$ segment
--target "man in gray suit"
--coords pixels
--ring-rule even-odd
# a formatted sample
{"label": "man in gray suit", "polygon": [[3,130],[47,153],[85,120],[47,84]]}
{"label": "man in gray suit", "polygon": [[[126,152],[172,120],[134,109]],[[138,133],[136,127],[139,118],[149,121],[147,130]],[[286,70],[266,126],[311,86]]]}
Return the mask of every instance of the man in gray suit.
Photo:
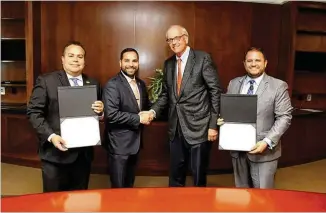
{"label": "man in gray suit", "polygon": [[[227,94],[255,94],[258,96],[257,115],[257,143],[249,153],[245,152],[231,151],[232,161],[234,172],[235,183],[236,187],[257,188],[273,188],[275,174],[277,169],[278,159],[281,155],[281,147],[280,138],[290,126],[292,117],[291,113],[293,109],[289,96],[287,83],[278,79],[271,77],[264,72],[267,65],[267,61],[262,50],[258,48],[250,48],[247,52],[243,63],[248,75],[232,79],[229,84]],[[223,124],[223,120],[218,118],[218,125]]]}
{"label": "man in gray suit", "polygon": [[186,175],[189,161],[193,176],[195,186],[206,186],[206,171],[208,166],[211,146],[212,142],[216,141],[217,133],[217,125],[216,121],[219,113],[219,102],[221,90],[216,68],[209,54],[201,51],[194,50],[188,46],[189,35],[185,28],[178,25],[174,25],[169,28],[166,34],[166,40],[171,49],[175,54],[165,61],[164,66],[164,79],[163,88],[158,100],[151,108],[152,116],[160,114],[165,107],[169,107],[169,117],[168,115],[169,129],[168,131],[170,144],[170,165],[169,186],[185,186]]}

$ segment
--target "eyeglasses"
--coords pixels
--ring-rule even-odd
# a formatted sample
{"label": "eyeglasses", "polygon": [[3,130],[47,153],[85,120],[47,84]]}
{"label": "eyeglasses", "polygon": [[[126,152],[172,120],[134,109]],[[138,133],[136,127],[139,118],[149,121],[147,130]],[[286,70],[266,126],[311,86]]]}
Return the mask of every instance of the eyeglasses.
{"label": "eyeglasses", "polygon": [[179,42],[183,35],[184,36],[187,34],[182,34],[181,36],[177,36],[173,38],[167,39],[166,40],[167,43],[170,44],[174,42],[175,41]]}

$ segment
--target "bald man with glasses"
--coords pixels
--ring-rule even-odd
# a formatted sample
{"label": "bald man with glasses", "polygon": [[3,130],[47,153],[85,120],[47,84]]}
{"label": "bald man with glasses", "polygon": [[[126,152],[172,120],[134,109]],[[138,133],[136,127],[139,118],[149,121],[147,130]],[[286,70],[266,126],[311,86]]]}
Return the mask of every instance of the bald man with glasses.
{"label": "bald man with glasses", "polygon": [[213,142],[215,142],[218,134],[216,121],[218,116],[221,90],[216,68],[209,54],[201,51],[194,50],[188,46],[189,35],[187,31],[184,27],[177,25],[173,25],[167,30],[166,37],[166,41],[171,49],[175,54],[165,61],[164,66],[164,80],[162,92],[159,97],[157,102],[153,105],[150,111],[152,117],[159,116],[165,107],[169,107],[169,115],[168,120],[169,124],[170,162],[169,187],[178,187],[185,186],[186,175],[189,162],[194,181],[194,186],[206,186],[206,175],[208,167],[211,147]]}

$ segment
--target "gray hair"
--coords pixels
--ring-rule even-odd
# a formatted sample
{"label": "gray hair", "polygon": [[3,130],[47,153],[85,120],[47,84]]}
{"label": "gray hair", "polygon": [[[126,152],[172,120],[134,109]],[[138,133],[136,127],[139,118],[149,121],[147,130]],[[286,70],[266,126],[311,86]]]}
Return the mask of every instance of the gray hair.
{"label": "gray hair", "polygon": [[182,34],[184,34],[188,37],[189,37],[189,33],[187,31],[183,26],[179,25],[171,25],[166,32],[166,39],[167,37],[168,31],[173,28],[177,28],[181,29]]}

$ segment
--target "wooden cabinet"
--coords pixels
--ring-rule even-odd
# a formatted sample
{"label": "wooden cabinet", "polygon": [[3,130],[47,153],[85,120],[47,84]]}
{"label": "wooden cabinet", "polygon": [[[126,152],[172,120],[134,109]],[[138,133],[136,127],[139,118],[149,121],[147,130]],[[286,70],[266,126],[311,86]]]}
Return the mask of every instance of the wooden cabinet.
{"label": "wooden cabinet", "polygon": [[293,105],[298,108],[326,109],[326,22],[326,3],[306,2],[288,2],[282,5],[282,24],[280,45],[279,52],[279,76],[289,84],[289,90],[292,96]]}
{"label": "wooden cabinet", "polygon": [[40,64],[39,55],[36,51],[40,52],[39,37],[40,32],[39,28],[40,12],[40,4],[37,2],[1,2],[1,82],[1,103],[2,107],[25,107],[34,82],[34,74],[39,72]]}

